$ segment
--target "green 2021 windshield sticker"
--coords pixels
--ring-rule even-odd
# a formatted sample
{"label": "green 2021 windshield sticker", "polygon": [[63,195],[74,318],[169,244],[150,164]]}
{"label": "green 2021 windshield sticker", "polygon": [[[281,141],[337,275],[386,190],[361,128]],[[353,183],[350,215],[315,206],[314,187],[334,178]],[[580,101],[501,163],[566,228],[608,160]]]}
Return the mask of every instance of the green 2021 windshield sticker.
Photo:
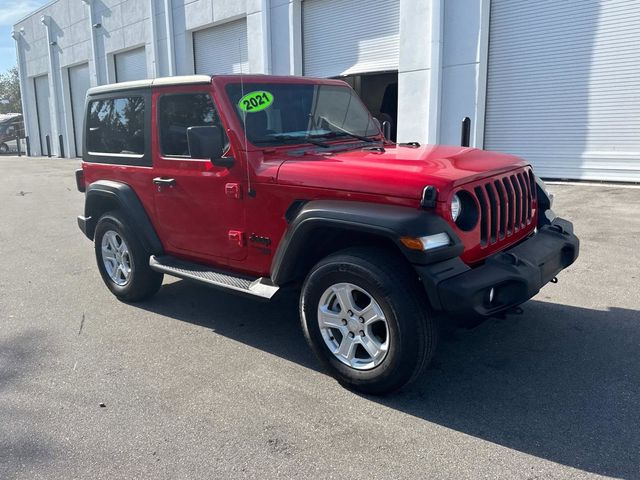
{"label": "green 2021 windshield sticker", "polygon": [[267,108],[273,103],[274,97],[270,92],[264,91],[253,91],[243,96],[238,103],[239,108],[244,112],[251,113],[261,111]]}

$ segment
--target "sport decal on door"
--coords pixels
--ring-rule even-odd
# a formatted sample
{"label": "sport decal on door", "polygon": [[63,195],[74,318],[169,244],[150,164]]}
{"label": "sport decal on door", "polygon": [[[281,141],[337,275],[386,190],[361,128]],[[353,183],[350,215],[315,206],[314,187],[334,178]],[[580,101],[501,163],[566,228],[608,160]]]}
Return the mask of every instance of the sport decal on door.
{"label": "sport decal on door", "polygon": [[272,94],[266,91],[254,91],[249,93],[248,93],[241,98],[238,103],[238,107],[243,111],[249,113],[254,113],[268,108],[273,102],[274,98]]}

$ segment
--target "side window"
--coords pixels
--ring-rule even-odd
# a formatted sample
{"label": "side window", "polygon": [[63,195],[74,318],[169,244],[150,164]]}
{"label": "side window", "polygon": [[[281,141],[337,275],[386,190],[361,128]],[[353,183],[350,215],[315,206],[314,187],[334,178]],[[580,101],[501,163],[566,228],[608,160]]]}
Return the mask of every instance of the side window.
{"label": "side window", "polygon": [[91,101],[89,105],[89,110],[87,124],[87,148],[90,153],[132,155],[143,156],[145,147],[144,120],[144,99],[141,95],[118,98],[109,98]]}
{"label": "side window", "polygon": [[161,153],[166,156],[190,157],[187,139],[187,129],[192,126],[221,126],[220,120],[210,95],[205,93],[191,93],[187,94],[176,94],[164,95],[160,97],[158,107],[158,119]]}

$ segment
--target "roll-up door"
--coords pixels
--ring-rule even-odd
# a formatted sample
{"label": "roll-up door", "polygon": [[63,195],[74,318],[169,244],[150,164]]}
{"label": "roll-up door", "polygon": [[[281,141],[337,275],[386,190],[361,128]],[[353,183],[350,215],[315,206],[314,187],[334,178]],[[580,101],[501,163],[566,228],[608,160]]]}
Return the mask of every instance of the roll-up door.
{"label": "roll-up door", "polygon": [[193,37],[195,74],[233,74],[249,72],[246,18],[238,20],[194,32]]}
{"label": "roll-up door", "polygon": [[40,141],[41,155],[47,155],[46,140],[46,136],[49,135],[50,139],[51,154],[53,151],[54,139],[52,138],[51,125],[50,108],[49,103],[50,99],[48,78],[47,74],[34,78],[34,85],[36,97],[36,108]]}
{"label": "roll-up door", "polygon": [[121,82],[146,79],[147,77],[146,57],[145,48],[143,47],[116,54],[115,56],[115,72],[116,82]]}
{"label": "roll-up door", "polygon": [[622,181],[640,181],[640,37],[640,2],[625,0],[582,0],[562,1],[548,0],[525,2],[518,0],[491,0],[491,10],[485,131],[485,148],[515,153],[530,161],[541,176],[556,178]]}
{"label": "roll-up door", "polygon": [[69,76],[69,82],[74,134],[76,151],[76,156],[82,156],[82,137],[84,118],[84,106],[86,93],[90,85],[88,64],[81,65],[69,68],[68,72]]}
{"label": "roll-up door", "polygon": [[399,0],[304,0],[302,4],[303,62],[304,76],[329,77],[359,73],[397,70],[399,54]]}

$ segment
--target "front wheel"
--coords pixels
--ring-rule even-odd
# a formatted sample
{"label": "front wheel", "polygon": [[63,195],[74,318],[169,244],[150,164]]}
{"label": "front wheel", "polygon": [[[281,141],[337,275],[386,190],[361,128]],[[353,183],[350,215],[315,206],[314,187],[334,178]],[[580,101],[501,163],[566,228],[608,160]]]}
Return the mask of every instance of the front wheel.
{"label": "front wheel", "polygon": [[392,391],[412,381],[419,375],[434,353],[437,333],[435,321],[429,316],[425,298],[414,273],[401,257],[396,257],[378,249],[354,248],[329,256],[318,263],[309,274],[302,288],[300,304],[302,325],[305,336],[313,351],[339,382],[348,387],[365,393],[380,394]]}
{"label": "front wheel", "polygon": [[0,153],[4,154],[9,152],[9,146],[5,143],[0,143]]}
{"label": "front wheel", "polygon": [[118,210],[104,214],[98,221],[95,232],[95,253],[99,271],[105,284],[115,296],[126,301],[139,301],[154,295],[162,285],[163,274],[153,271],[149,266],[149,253],[145,251],[134,230],[128,223],[126,218]]}

